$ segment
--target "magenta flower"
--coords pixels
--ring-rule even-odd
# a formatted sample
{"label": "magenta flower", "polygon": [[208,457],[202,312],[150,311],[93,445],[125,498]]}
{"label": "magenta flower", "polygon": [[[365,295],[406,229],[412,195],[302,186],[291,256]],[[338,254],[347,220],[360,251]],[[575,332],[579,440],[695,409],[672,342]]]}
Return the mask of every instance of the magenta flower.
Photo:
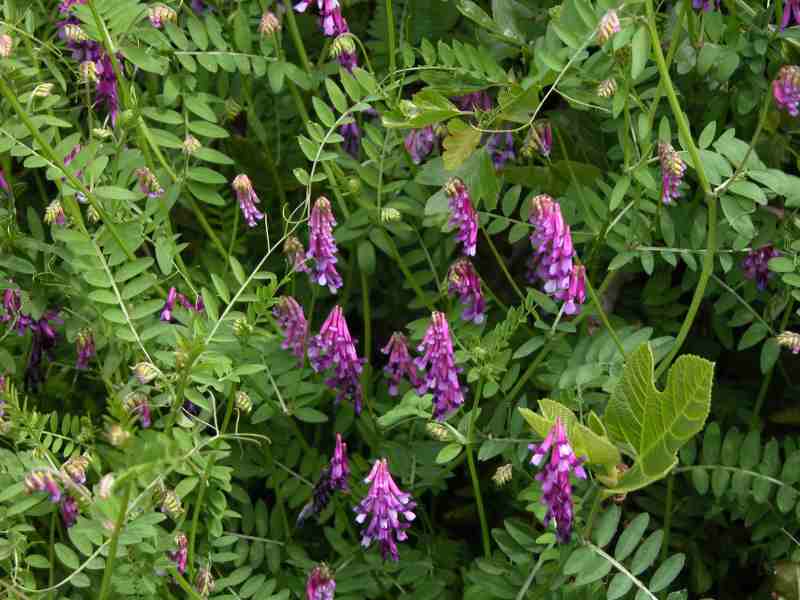
{"label": "magenta flower", "polygon": [[177,297],[177,291],[175,287],[171,287],[168,294],[164,307],[160,314],[160,320],[164,322],[172,322],[172,312],[174,309]]}
{"label": "magenta flower", "polygon": [[362,533],[362,546],[368,548],[377,539],[384,560],[389,556],[396,562],[398,558],[397,543],[407,540],[407,531],[415,517],[413,510],[416,506],[410,494],[400,490],[389,472],[387,459],[383,458],[376,461],[364,483],[371,484],[368,494],[355,509],[357,523],[363,524],[371,514],[370,522]]}
{"label": "magenta flower", "polygon": [[681,158],[678,152],[673,148],[671,144],[670,143],[659,143],[659,156],[662,173],[662,202],[666,205],[671,204],[673,200],[681,196],[679,186],[682,181],[686,168],[686,164]]}
{"label": "magenta flower", "polygon": [[333,293],[342,286],[342,280],[335,266],[337,262],[337,247],[333,235],[333,227],[337,224],[333,214],[330,202],[326,197],[320,197],[315,203],[311,211],[310,219],[309,248],[305,258],[314,260],[309,274],[312,280],[320,286],[328,286],[329,290]]}
{"label": "magenta flower", "polygon": [[[21,294],[19,289],[7,288],[3,292],[3,304],[4,314],[0,315],[0,322],[6,322],[14,320],[19,316],[21,309]],[[24,329],[18,333],[20,334],[24,333]]]}
{"label": "magenta flower", "polygon": [[457,376],[461,370],[456,367],[449,327],[444,313],[434,312],[432,316],[432,321],[418,349],[424,355],[415,360],[415,366],[421,370],[426,371],[425,376],[416,391],[421,395],[430,390],[433,395],[433,415],[436,420],[443,421],[464,402],[463,393]]}
{"label": "magenta flower", "polygon": [[492,162],[496,171],[502,170],[508,161],[512,161],[516,158],[513,135],[508,131],[503,133],[497,133],[490,136],[486,146],[487,150],[491,156]]}
{"label": "magenta flower", "polygon": [[276,305],[273,309],[273,315],[276,319],[284,337],[282,344],[283,349],[288,350],[299,359],[299,364],[302,364],[308,333],[308,324],[303,309],[295,299],[289,296],[282,296]]}
{"label": "magenta flower", "polygon": [[486,112],[492,110],[492,100],[486,91],[479,91],[452,98],[452,100],[461,111],[475,111],[477,110]]}
{"label": "magenta flower", "polygon": [[254,190],[248,175],[240,174],[234,178],[232,185],[241,209],[243,216],[249,227],[255,227],[258,221],[264,219],[264,214],[259,211],[256,206],[260,201]]}
{"label": "magenta flower", "polygon": [[568,283],[566,288],[555,293],[555,298],[564,301],[564,313],[568,315],[574,315],[580,313],[580,308],[584,303],[586,298],[585,279],[585,267],[582,265],[575,266],[570,274]]}
{"label": "magenta flower", "polygon": [[[777,78],[772,82],[773,96],[779,109],[784,109],[793,117],[797,117],[800,112],[797,105],[800,104],[800,67],[793,65],[785,65],[779,70]],[[787,14],[785,10],[784,15]]]}
{"label": "magenta flower", "polygon": [[449,198],[450,219],[449,225],[460,229],[455,239],[463,244],[463,254],[474,257],[476,251],[478,224],[478,216],[472,204],[469,192],[461,179],[453,178],[446,185],[445,190]]}
{"label": "magenta flower", "polygon": [[[327,37],[335,37],[343,33],[350,32],[345,19],[341,13],[341,8],[338,0],[316,0],[317,6],[320,16],[320,26]],[[298,12],[305,12],[309,5],[313,3],[315,0],[302,0],[294,5],[294,10]]]}
{"label": "magenta flower", "polygon": [[309,268],[306,264],[306,255],[304,246],[295,236],[288,236],[284,242],[283,251],[288,258],[292,266],[292,270],[298,272],[309,272]]}
{"label": "magenta flower", "polygon": [[169,558],[175,563],[177,571],[182,574],[184,574],[186,570],[188,558],[188,540],[186,535],[179,531],[175,536],[175,541],[177,549],[168,553]]}
{"label": "magenta flower", "polygon": [[46,354],[52,360],[52,349],[56,346],[57,334],[50,322],[63,325],[63,321],[58,315],[58,311],[48,310],[37,321],[29,315],[20,315],[17,324],[18,334],[22,334],[26,328],[32,332],[32,342],[24,377],[25,388],[35,390],[45,377],[42,361]]}
{"label": "magenta flower", "polygon": [[405,138],[404,145],[414,164],[420,164],[433,150],[437,144],[437,137],[432,125],[410,131]]}
{"label": "magenta flower", "polygon": [[321,372],[333,368],[332,373],[325,383],[333,389],[337,390],[336,403],[340,402],[344,398],[349,398],[353,401],[356,414],[360,414],[362,401],[362,391],[359,379],[365,360],[358,357],[356,353],[355,344],[351,338],[348,327],[340,306],[335,306],[324,323],[319,334],[311,339],[308,348],[308,356],[314,371]]}
{"label": "magenta flower", "polygon": [[[719,8],[719,0],[693,0],[693,8],[696,10],[704,10],[702,11],[707,12],[715,8]],[[794,1],[790,0],[788,1]]]}
{"label": "magenta flower", "polygon": [[[785,0],[783,8],[781,30],[784,30],[788,25],[793,16],[795,24],[800,25],[800,0]],[[710,0],[704,0],[707,2]]]}
{"label": "magenta flower", "polygon": [[770,259],[780,256],[780,252],[775,249],[770,243],[758,249],[751,250],[742,262],[741,266],[745,278],[756,281],[758,289],[763,291],[767,288],[768,282],[774,275],[769,269],[768,264]]}
{"label": "magenta flower", "polygon": [[578,459],[569,443],[563,423],[559,417],[541,445],[530,444],[528,448],[534,452],[530,462],[535,466],[539,466],[550,450],[550,460],[545,463],[542,470],[536,475],[536,479],[542,483],[542,503],[548,507],[545,519],[545,527],[552,521],[556,521],[557,539],[562,543],[568,542],[571,536],[573,512],[572,491],[569,476],[571,471],[579,479],[586,479],[587,476],[582,464],[585,459]]}
{"label": "magenta flower", "polygon": [[347,452],[347,445],[342,439],[341,435],[337,432],[334,453],[331,459],[329,468],[331,484],[332,489],[336,490],[349,491],[349,486],[348,481],[350,473]]}
{"label": "magenta flower", "polygon": [[343,442],[341,435],[337,433],[335,449],[328,466],[323,469],[319,479],[312,490],[312,498],[304,507],[298,517],[297,522],[298,526],[302,526],[303,522],[310,516],[320,514],[328,504],[331,497],[337,490],[347,492],[349,488],[348,480],[350,475],[347,453],[347,445]]}
{"label": "magenta flower", "polygon": [[478,325],[484,321],[485,301],[481,289],[479,277],[471,262],[465,258],[461,258],[451,266],[448,276],[449,286],[448,290],[450,294],[458,294],[460,302],[466,306],[461,316],[464,321],[472,321]]}
{"label": "magenta flower", "polygon": [[332,573],[328,567],[323,563],[312,570],[307,581],[306,590],[306,600],[333,600],[336,584]]}
{"label": "magenta flower", "polygon": [[44,470],[37,470],[29,473],[24,480],[25,493],[30,494],[43,491],[48,493],[50,502],[57,503],[61,500],[62,494],[61,490],[52,473]]}
{"label": "magenta flower", "polygon": [[78,355],[76,363],[76,369],[81,370],[87,369],[90,359],[96,355],[96,351],[94,339],[92,332],[88,330],[80,331],[76,338],[76,348]]}
{"label": "magenta flower", "polygon": [[530,237],[533,253],[529,275],[530,280],[540,280],[544,282],[544,291],[552,296],[569,287],[573,266],[574,249],[569,225],[564,221],[559,204],[545,193],[532,199],[532,208],[529,219],[535,228]]}
{"label": "magenta flower", "polygon": [[2,169],[0,169],[0,189],[1,189],[7,193],[10,193],[10,187],[4,176]]}
{"label": "magenta flower", "polygon": [[409,353],[406,336],[399,332],[395,332],[390,338],[385,347],[381,350],[383,354],[389,354],[389,361],[383,371],[389,376],[389,394],[393,396],[397,395],[400,381],[404,378],[415,388],[420,386],[421,382],[417,374],[415,365]]}
{"label": "magenta flower", "polygon": [[343,136],[344,140],[342,145],[344,150],[354,159],[358,159],[360,150],[361,131],[357,123],[355,121],[342,125],[339,129],[339,133]]}
{"label": "magenta flower", "polygon": [[69,495],[65,495],[61,500],[59,507],[60,512],[63,524],[65,528],[69,528],[76,524],[79,513],[79,507],[76,499]]}

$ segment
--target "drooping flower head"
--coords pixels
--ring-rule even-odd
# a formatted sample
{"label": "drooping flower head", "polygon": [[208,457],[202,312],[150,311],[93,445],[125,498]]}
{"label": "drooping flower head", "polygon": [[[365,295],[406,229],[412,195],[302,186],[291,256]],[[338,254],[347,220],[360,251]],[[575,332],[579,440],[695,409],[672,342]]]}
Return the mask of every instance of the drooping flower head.
{"label": "drooping flower head", "polygon": [[43,491],[48,493],[50,501],[57,504],[61,499],[62,495],[61,489],[52,473],[45,470],[37,470],[29,473],[24,480],[25,493],[30,494]]}
{"label": "drooping flower head", "polygon": [[63,227],[66,223],[66,216],[60,200],[54,200],[45,208],[44,218],[44,222],[49,225],[55,224]]}
{"label": "drooping flower head", "polygon": [[270,36],[279,31],[281,26],[280,21],[274,13],[270,11],[265,11],[262,15],[259,25],[258,31],[263,36]]}
{"label": "drooping flower head", "polygon": [[406,136],[404,140],[404,145],[414,164],[420,164],[433,150],[437,144],[437,137],[433,127],[429,125],[420,129],[411,130]]}
{"label": "drooping flower head", "polygon": [[358,159],[360,150],[361,131],[358,125],[355,121],[340,126],[339,132],[344,139],[343,144],[343,148],[349,155],[355,159]]}
{"label": "drooping flower head", "polygon": [[336,58],[342,68],[351,73],[354,68],[358,65],[358,57],[356,45],[352,36],[348,33],[343,33],[336,37],[331,45],[330,50],[331,55]]}
{"label": "drooping flower head", "polygon": [[489,138],[486,147],[491,157],[495,170],[502,170],[508,161],[514,160],[516,156],[514,148],[514,140],[511,132],[505,132],[492,134]]}
{"label": "drooping flower head", "polygon": [[188,537],[182,532],[178,532],[175,536],[175,543],[177,547],[175,551],[170,551],[168,555],[171,561],[175,563],[177,571],[182,574],[185,573],[188,559]]}
{"label": "drooping flower head", "polygon": [[142,392],[132,392],[125,397],[124,406],[128,413],[138,419],[140,424],[143,429],[149,428],[151,424],[151,413],[148,396]]}
{"label": "drooping flower head", "polygon": [[669,143],[661,142],[659,145],[659,157],[662,173],[662,193],[661,197],[662,201],[665,205],[671,204],[673,200],[681,196],[679,186],[682,181],[686,168],[686,164],[682,159],[677,151]]}
{"label": "drooping flower head", "polygon": [[182,150],[185,154],[190,156],[195,154],[199,150],[203,147],[200,141],[192,135],[188,134],[185,138],[182,144]]}
{"label": "drooping flower head", "polygon": [[564,221],[559,204],[546,194],[532,198],[529,220],[535,226],[530,238],[533,250],[529,279],[545,282],[543,288],[546,293],[553,296],[569,287],[573,266],[574,249],[569,225]]}
{"label": "drooping flower head", "polygon": [[293,270],[297,272],[308,272],[309,270],[306,264],[306,256],[305,249],[302,243],[299,239],[293,236],[288,236],[284,242],[283,251],[288,258]]}
{"label": "drooping flower head", "polygon": [[452,342],[446,316],[440,312],[433,312],[432,321],[418,349],[423,355],[415,360],[416,367],[426,372],[417,390],[420,395],[430,391],[433,396],[433,415],[436,420],[443,421],[464,402],[463,392],[457,376],[461,370],[456,367]]}
{"label": "drooping flower head", "polygon": [[306,600],[333,600],[336,584],[331,571],[323,562],[322,564],[314,568],[309,575],[306,586]]}
{"label": "drooping flower head", "polygon": [[446,185],[445,190],[449,198],[450,219],[448,225],[457,227],[459,231],[455,239],[463,244],[463,253],[468,256],[474,256],[476,251],[478,224],[478,216],[473,206],[469,192],[462,180],[458,178],[453,178]]}
{"label": "drooping flower head", "polygon": [[549,121],[538,121],[530,130],[522,149],[521,153],[525,156],[530,157],[537,153],[546,158],[549,157],[552,150],[553,139],[552,128]]}
{"label": "drooping flower head", "polygon": [[152,26],[159,29],[162,28],[165,23],[170,22],[174,23],[177,19],[177,14],[175,10],[163,4],[156,4],[148,8],[148,17]]}
{"label": "drooping flower head", "polygon": [[156,198],[163,195],[164,191],[155,175],[146,167],[142,167],[137,169],[135,173],[137,178],[140,191],[145,194],[150,198]]}
{"label": "drooping flower head", "polygon": [[597,32],[597,41],[602,46],[615,34],[620,31],[620,22],[616,11],[612,9],[607,11],[601,19]]}
{"label": "drooping flower head", "polygon": [[67,460],[61,467],[62,477],[67,478],[77,484],[84,484],[86,481],[86,469],[89,464],[89,458],[84,455],[78,455]]}
{"label": "drooping flower head", "polygon": [[[782,16],[781,31],[785,29],[793,18],[795,24],[800,25],[800,0],[785,0],[784,3]],[[710,0],[704,0],[707,2]]]}
{"label": "drooping flower head", "polygon": [[600,82],[596,88],[596,92],[599,97],[606,98],[610,98],[614,96],[617,90],[617,83],[614,78],[610,78]]}
{"label": "drooping flower head", "polygon": [[371,514],[369,523],[362,533],[362,546],[367,548],[377,539],[384,561],[389,557],[394,561],[398,560],[397,542],[401,542],[407,539],[406,531],[415,517],[414,509],[416,505],[410,494],[400,490],[394,481],[389,471],[387,459],[383,458],[376,461],[364,483],[371,484],[368,494],[355,509],[357,524],[363,524]]}
{"label": "drooping flower head", "polygon": [[76,369],[83,370],[88,369],[89,360],[96,355],[96,351],[94,339],[92,332],[89,330],[82,330],[76,337],[76,350],[78,355],[76,362]]}
{"label": "drooping flower head", "polygon": [[46,355],[52,360],[52,351],[56,344],[57,334],[51,323],[63,324],[63,320],[59,316],[57,310],[48,310],[37,320],[28,315],[20,315],[17,324],[18,331],[21,335],[26,327],[32,334],[32,342],[24,377],[25,389],[35,390],[45,378],[43,359]]}
{"label": "drooping flower head", "polygon": [[344,316],[341,307],[337,305],[333,309],[324,323],[319,334],[311,338],[308,349],[308,356],[314,371],[321,372],[332,368],[331,376],[324,382],[331,388],[337,390],[336,403],[340,402],[344,398],[348,398],[353,401],[356,414],[360,414],[362,401],[362,391],[359,379],[365,360],[358,357],[356,353],[355,344],[352,339]]}
{"label": "drooping flower head", "polygon": [[800,333],[789,331],[784,331],[775,338],[780,346],[790,349],[793,354],[797,354],[800,353]]}
{"label": "drooping flower head", "polygon": [[0,37],[0,58],[9,58],[12,53],[13,44],[13,40],[10,35],[6,34],[2,34]]}
{"label": "drooping flower head", "polygon": [[461,303],[465,306],[462,316],[463,320],[479,324],[483,322],[485,310],[485,301],[481,289],[480,280],[474,267],[468,259],[460,258],[451,266],[448,276],[449,285],[448,290],[450,294],[457,294]]}
{"label": "drooping flower head", "polygon": [[566,430],[561,420],[557,418],[554,426],[540,445],[530,444],[529,448],[533,453],[530,463],[539,467],[550,451],[550,460],[544,463],[542,470],[536,475],[536,479],[542,483],[542,502],[547,508],[545,519],[546,526],[555,521],[558,541],[562,543],[568,542],[571,536],[573,511],[572,490],[569,476],[571,472],[580,479],[586,479],[586,473],[582,465],[584,459],[578,459],[569,443]]}
{"label": "drooping flower head", "polygon": [[314,282],[321,286],[328,286],[331,293],[335,293],[342,285],[341,277],[336,269],[337,257],[337,246],[333,236],[333,228],[336,224],[331,205],[329,200],[323,196],[317,199],[311,210],[309,232],[309,248],[305,258],[313,260],[313,264],[310,268],[309,275]]}
{"label": "drooping flower head", "polygon": [[347,444],[342,440],[341,435],[337,433],[334,451],[329,463],[322,471],[319,479],[312,490],[312,498],[304,507],[298,517],[297,522],[298,526],[302,526],[306,519],[311,516],[320,514],[328,504],[333,494],[337,491],[349,492],[349,485],[348,481],[350,472],[347,454]]}
{"label": "drooping flower head", "polygon": [[320,26],[326,36],[331,37],[335,37],[341,34],[349,31],[346,21],[342,15],[339,0],[302,0],[294,5],[294,10],[298,12],[305,12],[309,5],[316,2],[320,17]]}
{"label": "drooping flower head", "polygon": [[[773,96],[779,109],[785,110],[793,117],[797,117],[800,113],[798,106],[800,103],[800,67],[795,65],[785,65],[779,70],[777,78],[772,82]],[[788,13],[784,10],[784,17]]]}
{"label": "drooping flower head", "polygon": [[482,111],[486,112],[492,110],[492,101],[487,92],[482,90],[453,98],[452,100],[461,111]]}
{"label": "drooping flower head", "polygon": [[289,296],[282,296],[273,309],[273,315],[276,319],[284,337],[282,344],[283,349],[288,350],[299,359],[301,365],[305,351],[308,332],[308,324],[303,309],[295,299]]}
{"label": "drooping flower head", "polygon": [[768,282],[774,275],[769,269],[768,264],[771,259],[780,256],[780,252],[775,249],[770,243],[760,248],[751,250],[742,262],[741,266],[745,278],[756,281],[758,289],[762,291],[766,289]]}
{"label": "drooping flower head", "polygon": [[248,176],[244,174],[240,174],[233,180],[232,185],[239,203],[242,214],[249,227],[255,227],[258,221],[264,219],[264,214],[260,212],[256,206],[260,201],[254,190],[251,182]]}
{"label": "drooping flower head", "polygon": [[411,357],[408,349],[406,336],[399,332],[395,332],[390,338],[386,346],[382,348],[382,354],[389,354],[389,362],[384,368],[384,372],[389,376],[389,394],[393,396],[397,395],[400,381],[404,378],[415,388],[420,386],[421,382],[418,376],[414,362]]}
{"label": "drooping flower head", "polygon": [[64,527],[69,528],[75,524],[79,515],[79,508],[77,500],[72,495],[64,495],[59,504],[59,509]]}

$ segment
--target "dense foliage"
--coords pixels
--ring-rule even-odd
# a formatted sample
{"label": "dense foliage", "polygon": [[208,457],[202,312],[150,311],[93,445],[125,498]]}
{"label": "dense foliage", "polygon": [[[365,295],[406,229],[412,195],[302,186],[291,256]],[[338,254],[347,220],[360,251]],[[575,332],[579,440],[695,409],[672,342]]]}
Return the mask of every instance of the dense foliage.
{"label": "dense foliage", "polygon": [[800,598],[800,384],[794,371],[800,349],[800,158],[797,145],[800,73],[800,1],[708,0],[547,0],[198,0],[145,4],[134,0],[4,0],[0,25],[0,556],[0,587],[8,598],[250,598],[579,599]]}

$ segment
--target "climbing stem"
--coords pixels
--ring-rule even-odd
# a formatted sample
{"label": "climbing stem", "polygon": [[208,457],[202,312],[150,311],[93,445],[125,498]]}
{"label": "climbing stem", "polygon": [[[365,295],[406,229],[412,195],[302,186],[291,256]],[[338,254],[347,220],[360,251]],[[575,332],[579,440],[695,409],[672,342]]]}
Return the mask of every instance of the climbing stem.
{"label": "climbing stem", "polygon": [[674,487],[674,473],[670,473],[667,482],[667,492],[665,500],[664,525],[663,529],[664,531],[663,541],[660,553],[660,560],[663,561],[667,558],[671,525],[672,517],[672,510]]}
{"label": "climbing stem", "polygon": [[106,600],[107,597],[111,590],[111,582],[115,560],[116,558],[120,534],[124,524],[132,490],[133,482],[129,482],[126,486],[123,495],[122,500],[111,537],[109,545],[109,553],[107,559],[99,593],[97,597],[100,600]]}
{"label": "climbing stem", "polygon": [[396,51],[396,35],[393,11],[393,4],[392,0],[386,0],[387,32],[388,51],[389,59],[389,72],[393,75],[396,69],[396,59],[395,55]]}
{"label": "climbing stem", "polygon": [[314,71],[309,59],[295,18],[293,4],[292,0],[284,0],[286,11],[285,18],[288,24],[288,28],[295,48],[298,53],[302,65],[305,71],[310,74]]}
{"label": "climbing stem", "polygon": [[483,385],[483,379],[479,380],[470,417],[466,448],[467,461],[476,501],[479,516],[484,554],[487,559],[491,557],[491,549],[488,524],[486,517],[474,455],[473,447],[475,422],[477,417],[478,407],[482,393]]}

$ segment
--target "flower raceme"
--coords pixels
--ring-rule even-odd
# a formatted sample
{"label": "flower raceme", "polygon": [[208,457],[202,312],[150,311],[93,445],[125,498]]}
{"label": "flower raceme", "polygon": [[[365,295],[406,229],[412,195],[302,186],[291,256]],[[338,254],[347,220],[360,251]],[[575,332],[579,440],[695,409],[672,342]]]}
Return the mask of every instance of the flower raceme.
{"label": "flower raceme", "polygon": [[798,106],[800,103],[800,66],[792,65],[785,65],[779,70],[777,78],[772,82],[773,96],[778,107],[785,110],[793,117],[797,117],[800,113]]}
{"label": "flower raceme", "polygon": [[448,324],[444,313],[434,312],[432,316],[432,321],[418,349],[423,355],[415,360],[415,366],[426,372],[417,389],[418,394],[423,394],[428,391],[433,394],[433,417],[442,422],[464,402],[463,393],[458,378],[460,371],[456,366],[451,338]]}
{"label": "flower raceme", "polygon": [[286,350],[290,350],[292,354],[298,358],[300,364],[302,364],[308,333],[308,324],[302,306],[292,297],[283,295],[273,309],[273,315],[276,319],[284,337],[282,344],[282,348]]}
{"label": "flower raceme", "polygon": [[476,252],[478,224],[478,216],[473,206],[468,189],[461,179],[453,178],[446,185],[445,190],[449,198],[450,219],[449,225],[459,228],[455,239],[463,244],[463,253],[468,256],[474,256]]}
{"label": "flower raceme", "polygon": [[493,134],[489,137],[486,148],[490,156],[496,171],[502,170],[508,161],[513,161],[516,157],[514,146],[514,141],[512,133],[507,131],[507,132]]}
{"label": "flower raceme", "polygon": [[349,492],[349,477],[350,473],[347,452],[347,444],[342,440],[341,435],[337,433],[334,451],[329,463],[322,471],[319,479],[312,490],[312,498],[303,508],[297,519],[298,526],[302,525],[308,517],[320,514],[328,504],[333,494],[337,491]]}
{"label": "flower raceme", "polygon": [[678,188],[682,181],[686,168],[686,164],[671,144],[663,142],[659,144],[658,151],[662,174],[662,193],[661,197],[663,204],[667,205],[671,204],[673,200],[681,196],[681,194]]}
{"label": "flower raceme", "polygon": [[775,275],[769,269],[768,264],[771,259],[780,256],[780,252],[775,249],[770,243],[758,249],[751,250],[742,262],[741,267],[745,278],[751,280],[755,281],[759,290],[764,291],[767,287],[769,280]]}
{"label": "flower raceme", "polygon": [[389,378],[389,394],[393,396],[397,395],[400,381],[404,378],[415,388],[420,387],[421,382],[417,374],[415,365],[409,353],[406,336],[399,332],[395,332],[390,338],[386,346],[381,349],[382,353],[390,355],[388,363],[384,369]]}
{"label": "flower raceme", "polygon": [[413,163],[419,165],[435,148],[438,140],[435,132],[433,126],[430,125],[419,129],[414,129],[407,134],[404,140],[404,145],[411,158]]}
{"label": "flower raceme", "polygon": [[256,193],[248,176],[244,174],[240,174],[233,179],[232,186],[238,200],[242,214],[249,227],[255,227],[258,221],[264,219],[264,214],[259,211],[256,205],[261,203]]}
{"label": "flower raceme", "polygon": [[311,209],[309,229],[309,246],[305,259],[311,259],[313,263],[308,272],[312,280],[320,286],[327,286],[331,293],[335,293],[342,285],[342,280],[336,268],[338,248],[333,236],[333,227],[337,224],[333,214],[330,202],[326,197],[319,197]]}
{"label": "flower raceme", "polygon": [[[792,19],[794,20],[795,24],[800,25],[800,0],[785,0],[783,5],[781,30],[784,30],[789,24]],[[703,0],[707,2],[708,0]]]}
{"label": "flower raceme", "polygon": [[[572,489],[569,476],[572,472],[577,478],[586,479],[586,473],[582,465],[584,459],[578,459],[569,443],[566,430],[561,420],[557,418],[554,425],[542,443],[538,445],[532,444],[528,448],[534,453],[530,461],[533,466],[542,466],[542,470],[536,475],[536,480],[541,482],[543,491],[542,502],[547,508],[545,519],[545,526],[555,521],[558,541],[565,544],[571,537],[573,514]],[[549,451],[550,459],[542,464]]]}
{"label": "flower raceme", "polygon": [[328,566],[323,563],[312,570],[307,581],[306,588],[306,600],[333,600],[335,591],[336,585],[333,575]]}
{"label": "flower raceme", "polygon": [[332,374],[325,382],[328,386],[337,391],[336,402],[340,402],[344,398],[348,398],[353,401],[356,414],[360,414],[362,402],[362,391],[359,379],[365,360],[358,357],[356,353],[355,344],[352,339],[341,307],[337,305],[333,309],[323,324],[319,334],[311,338],[308,349],[309,360],[314,371],[321,372],[332,368]]}
{"label": "flower raceme", "polygon": [[396,562],[399,557],[396,543],[407,540],[407,531],[415,517],[416,504],[409,493],[401,491],[394,481],[389,470],[387,459],[383,458],[376,461],[364,482],[371,485],[367,495],[354,510],[357,514],[355,521],[359,524],[363,524],[371,517],[368,524],[362,533],[362,546],[366,548],[376,541],[379,543],[382,556],[385,561],[389,557]]}
{"label": "flower raceme", "polygon": [[598,43],[602,46],[617,33],[620,31],[620,22],[616,11],[612,9],[607,11],[601,19],[596,35]]}
{"label": "flower raceme", "polygon": [[460,303],[466,306],[461,316],[463,320],[480,324],[484,321],[486,307],[478,275],[472,263],[467,258],[461,258],[451,266],[448,276],[449,286],[448,290],[450,294],[458,294]]}

